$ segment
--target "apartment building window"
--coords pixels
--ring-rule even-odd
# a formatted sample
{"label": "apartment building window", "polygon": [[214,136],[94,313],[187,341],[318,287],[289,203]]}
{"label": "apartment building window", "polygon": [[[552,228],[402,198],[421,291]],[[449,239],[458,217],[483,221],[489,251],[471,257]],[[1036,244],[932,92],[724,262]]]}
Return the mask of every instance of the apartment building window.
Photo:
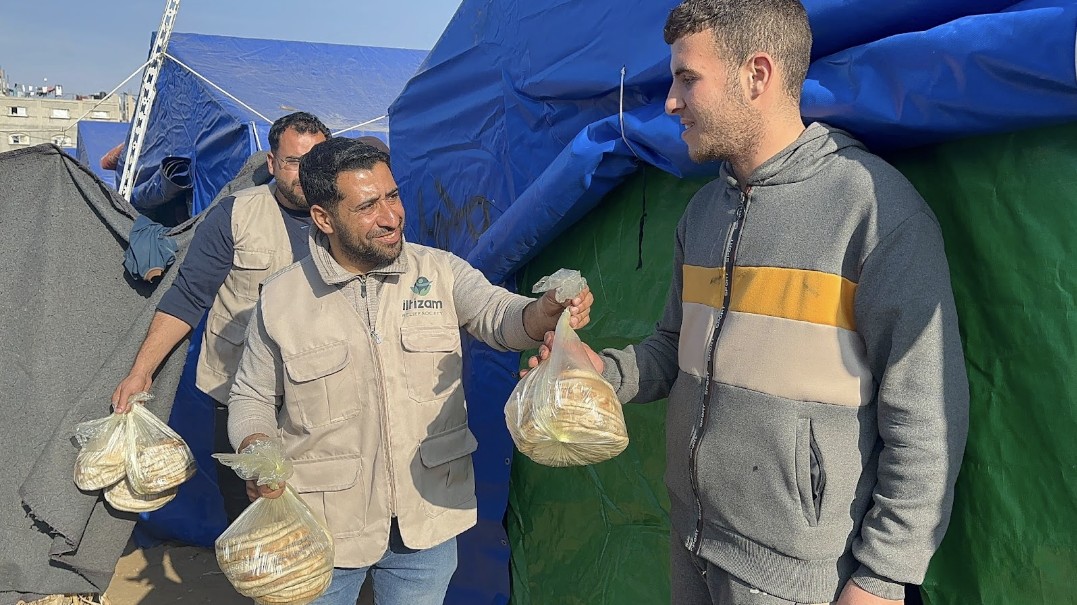
{"label": "apartment building window", "polygon": [[25,117],[29,116],[26,107],[10,106],[9,116]]}
{"label": "apartment building window", "polygon": [[57,135],[52,138],[52,143],[58,146],[65,147],[73,147],[74,145],[71,137],[64,135]]}
{"label": "apartment building window", "polygon": [[9,144],[14,145],[29,145],[30,141],[28,135],[24,134],[10,134],[9,137]]}
{"label": "apartment building window", "polygon": [[91,112],[90,117],[92,119],[101,119],[106,120],[110,118],[110,113],[107,111],[96,110]]}
{"label": "apartment building window", "polygon": [[51,118],[58,119],[70,119],[70,111],[67,109],[51,109]]}

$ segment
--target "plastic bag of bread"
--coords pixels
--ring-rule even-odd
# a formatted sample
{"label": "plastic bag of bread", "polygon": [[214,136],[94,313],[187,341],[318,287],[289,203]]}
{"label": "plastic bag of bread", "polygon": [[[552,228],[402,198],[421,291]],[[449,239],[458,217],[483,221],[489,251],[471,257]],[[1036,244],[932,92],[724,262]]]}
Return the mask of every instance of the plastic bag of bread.
{"label": "plastic bag of bread", "polygon": [[130,482],[126,478],[108,487],[104,491],[105,500],[115,509],[135,513],[147,512],[157,510],[175,498],[178,488],[171,488],[160,493],[149,495],[138,494],[131,489]]}
{"label": "plastic bag of bread", "polygon": [[126,468],[128,487],[137,495],[156,496],[180,485],[196,473],[196,464],[192,452],[180,436],[141,404],[153,397],[148,394],[140,394],[132,400],[133,406],[126,416]]}
{"label": "plastic bag of bread", "polygon": [[80,447],[74,467],[74,482],[81,490],[98,490],[120,482],[126,475],[125,457],[126,453],[126,423],[124,415],[114,413],[106,417],[81,423],[76,427],[75,438]]}
{"label": "plastic bag of bread", "polygon": [[[331,535],[290,486],[286,486],[282,495],[276,499],[259,498],[238,517],[215,541],[215,550],[219,566],[236,590],[261,605],[306,605],[322,594],[331,582],[335,551]],[[214,454],[215,458],[234,469],[240,477],[273,487],[281,485],[291,476],[292,468],[277,440],[257,441],[238,454]]]}
{"label": "plastic bag of bread", "polygon": [[[612,386],[601,377],[590,362],[579,338],[569,324],[570,312],[566,309],[558,320],[551,355],[519,382],[507,401],[505,409],[507,426],[517,448],[530,459],[540,464],[555,467],[590,465],[610,459],[622,452],[628,445],[628,436],[621,407]],[[553,290],[555,281],[563,288],[563,270],[537,283],[536,291],[543,286]],[[567,300],[582,291],[583,285],[577,284],[564,290],[558,289],[557,300]]]}

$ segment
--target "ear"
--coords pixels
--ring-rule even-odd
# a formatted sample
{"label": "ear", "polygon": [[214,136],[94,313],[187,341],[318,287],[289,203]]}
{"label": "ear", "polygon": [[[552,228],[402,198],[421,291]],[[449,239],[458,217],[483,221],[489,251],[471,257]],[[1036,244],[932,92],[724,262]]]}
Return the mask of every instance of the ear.
{"label": "ear", "polygon": [[322,232],[327,235],[334,233],[331,214],[322,205],[311,205],[310,210],[312,220],[316,227]]}
{"label": "ear", "polygon": [[275,154],[270,150],[267,154],[267,167],[268,171],[271,176],[275,177]]}
{"label": "ear", "polygon": [[745,64],[748,78],[748,89],[751,99],[756,99],[775,86],[777,75],[773,58],[768,53],[760,52],[751,56]]}

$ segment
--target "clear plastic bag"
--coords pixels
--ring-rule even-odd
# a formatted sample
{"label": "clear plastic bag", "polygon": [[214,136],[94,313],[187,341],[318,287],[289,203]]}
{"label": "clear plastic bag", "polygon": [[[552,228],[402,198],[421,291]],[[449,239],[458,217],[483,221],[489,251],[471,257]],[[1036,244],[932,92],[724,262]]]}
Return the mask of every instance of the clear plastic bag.
{"label": "clear plastic bag", "polygon": [[555,290],[555,300],[560,303],[575,297],[582,292],[587,283],[578,270],[572,270],[563,268],[550,275],[542,278],[533,286],[532,293],[544,293],[550,290]]}
{"label": "clear plastic bag", "polygon": [[180,485],[196,473],[196,464],[192,452],[180,436],[141,404],[152,396],[140,394],[139,399],[134,399],[132,408],[126,415],[126,469],[130,489],[136,494],[147,496],[155,496]]}
{"label": "clear plastic bag", "polygon": [[518,449],[531,460],[547,466],[557,467],[589,465],[611,459],[626,449],[629,440],[621,406],[611,385],[598,374],[588,358],[583,344],[569,324],[569,311],[565,310],[560,317],[555,332],[553,348],[550,356],[527,374],[510,395],[505,407],[506,421],[511,436]]}
{"label": "clear plastic bag", "polygon": [[105,500],[114,508],[122,511],[138,513],[157,510],[175,498],[178,488],[172,488],[157,494],[147,495],[139,494],[132,490],[129,479],[124,479],[110,486],[104,490]]}
{"label": "clear plastic bag", "polygon": [[[277,499],[259,498],[232,523],[214,543],[219,566],[236,590],[261,605],[306,605],[322,594],[331,582],[335,552],[331,535],[290,486],[286,486],[283,494]],[[291,476],[291,464],[283,455],[282,447],[276,440],[257,441],[239,454],[214,454],[215,458],[234,469],[245,480],[256,480],[260,485],[279,486]]]}
{"label": "clear plastic bag", "polygon": [[114,413],[106,417],[81,423],[76,427],[75,438],[80,447],[74,467],[74,482],[80,489],[87,490],[102,489],[121,481],[126,475],[126,424],[124,415]]}

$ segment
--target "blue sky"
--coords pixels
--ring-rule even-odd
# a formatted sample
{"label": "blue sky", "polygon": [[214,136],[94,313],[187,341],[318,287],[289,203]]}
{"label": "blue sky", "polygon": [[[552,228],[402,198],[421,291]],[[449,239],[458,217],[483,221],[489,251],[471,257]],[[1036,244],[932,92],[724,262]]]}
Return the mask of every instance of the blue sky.
{"label": "blue sky", "polygon": [[[7,73],[9,83],[32,84],[63,84],[65,93],[89,93],[111,90],[146,60],[151,33],[158,28],[165,4],[165,0],[19,0],[17,8],[7,7],[0,18],[0,65]],[[420,49],[431,49],[460,4],[457,0],[203,0],[182,0],[174,31],[250,37]],[[123,89],[137,93],[138,76]]]}

